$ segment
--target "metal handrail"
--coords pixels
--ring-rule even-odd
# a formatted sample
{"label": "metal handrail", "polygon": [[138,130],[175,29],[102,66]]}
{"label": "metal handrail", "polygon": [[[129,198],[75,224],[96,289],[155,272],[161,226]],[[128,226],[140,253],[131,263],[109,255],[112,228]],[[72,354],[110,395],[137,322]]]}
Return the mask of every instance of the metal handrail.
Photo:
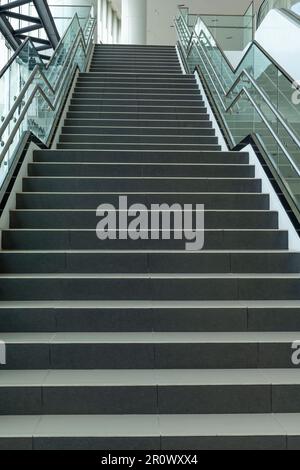
{"label": "metal handrail", "polygon": [[[198,51],[199,56],[206,71],[223,107],[224,112],[229,112],[235,104],[236,104],[243,94],[245,94],[264,123],[269,130],[272,136],[287,158],[299,177],[300,175],[300,169],[296,165],[289,153],[276,134],[268,122],[263,113],[244,86],[242,88],[232,102],[227,106],[226,106],[222,97],[221,96],[213,78],[201,56]],[[300,149],[300,143],[298,139],[285,122],[272,104],[258,86],[255,81],[246,70],[243,70],[237,78],[228,92],[224,94],[225,97],[229,95],[240,80],[243,74],[245,74],[252,84],[262,97],[264,101],[274,114],[278,120],[285,129],[290,137]],[[200,44],[200,46],[211,68],[214,72],[214,75],[217,76],[215,70],[200,41],[196,45],[197,51]]]}
{"label": "metal handrail", "polygon": [[[266,57],[271,63],[275,65],[278,70],[293,84],[295,80],[289,74],[262,46],[254,39],[252,41],[248,46],[245,51],[238,64],[234,67],[231,63],[216,39],[214,37],[214,41],[224,60],[234,75],[237,70],[241,67],[242,63],[245,59],[246,55],[248,54],[251,47],[256,46]],[[179,15],[183,23],[189,34],[194,35],[195,37],[199,37],[193,30],[191,34],[182,14]],[[205,28],[209,29],[203,20],[202,22],[207,27]],[[202,15],[196,15],[201,19]],[[179,8],[180,14],[182,9]]]}
{"label": "metal handrail", "polygon": [[[44,101],[52,111],[55,111],[59,102],[60,97],[64,89],[63,84],[63,78],[66,76],[71,76],[67,73],[75,66],[72,60],[81,46],[87,59],[91,48],[91,41],[95,28],[95,20],[93,20],[89,33],[87,42],[81,27],[79,29],[66,56],[63,67],[60,72],[58,79],[53,88],[39,64],[36,64],[27,81],[14,103],[3,123],[0,129],[0,137],[2,136],[13,117],[17,109],[23,106],[23,108],[12,130],[0,156],[0,166],[7,152],[17,133],[28,110],[36,95],[38,94],[43,97]],[[54,99],[51,101],[40,84],[36,84],[25,104],[23,103],[23,99],[30,86],[34,81],[38,74],[41,79],[42,78],[46,86],[54,94]],[[69,26],[69,29],[74,19],[78,16],[75,14],[73,19]],[[51,128],[48,138],[53,133]]]}
{"label": "metal handrail", "polygon": [[[225,91],[225,97],[229,97],[229,96],[234,90],[237,85],[241,80],[244,74],[271,110],[276,117],[280,123],[285,129],[289,135],[296,145],[300,148],[300,141],[298,138],[286,123],[284,119],[283,119],[281,115],[273,105],[267,96],[263,91],[257,84],[256,82],[246,69],[243,69],[237,77],[230,88],[226,93]],[[213,67],[205,50],[200,42],[201,48],[207,60],[210,64],[215,76],[219,78],[215,71],[215,68]],[[226,113],[230,109],[230,105],[226,110]],[[203,33],[206,39],[207,39],[205,33]]]}
{"label": "metal handrail", "polygon": [[[62,69],[58,79],[54,88],[51,85],[48,80],[45,76],[44,71],[40,69],[39,65],[36,65],[33,70],[15,102],[0,128],[0,139],[3,134],[7,126],[11,120],[16,110],[20,105],[22,101],[23,96],[25,95],[27,90],[34,80],[37,73],[41,75],[46,83],[46,86],[50,89],[53,94],[56,94],[57,89],[59,84],[62,80],[63,77],[66,73],[66,69]],[[83,34],[81,29],[80,29],[70,49],[67,54],[65,63],[68,63],[68,60],[74,49],[77,41],[78,37],[81,36],[81,43],[86,50],[86,46]],[[0,161],[1,164],[1,158]]]}

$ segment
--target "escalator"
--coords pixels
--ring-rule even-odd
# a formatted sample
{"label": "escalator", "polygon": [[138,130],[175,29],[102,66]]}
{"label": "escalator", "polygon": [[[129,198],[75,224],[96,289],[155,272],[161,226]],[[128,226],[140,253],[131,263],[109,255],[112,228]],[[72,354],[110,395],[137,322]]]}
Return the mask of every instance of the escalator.
{"label": "escalator", "polygon": [[178,16],[175,21],[179,42],[178,46],[188,73],[196,73],[201,80],[215,112],[229,148],[239,148],[251,138],[266,162],[270,170],[298,221],[300,220],[300,107],[298,103],[298,95],[297,85],[294,80],[268,53],[257,41],[252,40],[244,52],[238,64],[234,68],[229,60],[222,46],[215,38],[211,28],[207,26],[205,17],[190,14],[187,8],[180,8]]}

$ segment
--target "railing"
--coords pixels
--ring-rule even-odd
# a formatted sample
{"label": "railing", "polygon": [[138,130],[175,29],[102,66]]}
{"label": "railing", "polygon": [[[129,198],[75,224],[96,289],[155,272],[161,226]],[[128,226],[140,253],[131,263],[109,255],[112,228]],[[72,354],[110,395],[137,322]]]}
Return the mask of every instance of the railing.
{"label": "railing", "polygon": [[196,68],[209,95],[226,135],[229,146],[233,149],[250,134],[255,134],[263,150],[274,169],[282,186],[287,193],[300,220],[300,106],[298,102],[299,94],[293,81],[255,41],[251,43],[242,59],[235,69],[231,64],[200,15],[195,22],[194,14],[192,20],[195,27],[191,28],[187,19],[189,15],[187,9],[181,9],[175,22],[181,48],[190,72],[194,72]]}
{"label": "railing", "polygon": [[0,142],[1,146],[0,161],[0,188],[4,181],[14,160],[25,133],[32,132],[44,145],[49,146],[52,138],[68,92],[77,70],[84,71],[92,51],[95,20],[91,15],[82,28],[76,13],[47,66],[42,62],[31,40],[26,40],[13,56],[7,65],[0,73],[0,88],[1,92],[0,99]]}
{"label": "railing", "polygon": [[262,22],[269,12],[270,10],[275,9],[282,9],[290,11],[297,15],[300,15],[300,1],[298,0],[265,0],[260,7],[257,17],[257,26],[259,26]]}

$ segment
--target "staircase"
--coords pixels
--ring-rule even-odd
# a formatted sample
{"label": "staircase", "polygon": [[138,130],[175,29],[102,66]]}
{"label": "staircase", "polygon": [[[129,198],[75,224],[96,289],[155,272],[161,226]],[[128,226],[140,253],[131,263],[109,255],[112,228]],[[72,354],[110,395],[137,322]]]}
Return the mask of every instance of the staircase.
{"label": "staircase", "polygon": [[[300,254],[288,250],[288,233],[278,229],[278,214],[270,210],[269,196],[263,193],[246,153],[222,152],[193,75],[182,75],[175,48],[152,46],[96,46],[89,73],[79,74],[57,150],[36,150],[16,199],[16,208],[10,212],[10,225],[2,231],[2,250],[0,254],[0,339],[7,343],[7,364],[0,367],[0,449],[128,449],[300,449],[300,372],[291,362],[292,342],[300,339]],[[128,203],[205,203],[205,248],[199,252],[184,251],[184,240],[99,240],[96,236],[96,209],[100,203],[118,204],[118,195],[128,195]]]}

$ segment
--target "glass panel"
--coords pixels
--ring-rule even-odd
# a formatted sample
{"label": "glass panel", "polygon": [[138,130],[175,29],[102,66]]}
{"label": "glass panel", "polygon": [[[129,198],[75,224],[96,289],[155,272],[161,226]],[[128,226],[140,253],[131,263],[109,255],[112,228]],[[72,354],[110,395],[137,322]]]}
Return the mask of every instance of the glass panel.
{"label": "glass panel", "polygon": [[[219,43],[216,41],[214,33],[218,28],[206,25],[212,24],[215,17],[211,16],[204,21],[202,16],[195,21],[195,14],[187,23],[181,14],[176,21],[176,27],[180,41],[187,52],[186,59],[191,73],[193,73],[196,65],[199,69],[201,76],[209,90],[210,95],[222,118],[233,147],[240,143],[248,134],[255,134],[272,162],[279,176],[299,206],[300,188],[300,92],[296,85],[272,60],[256,43],[251,43],[236,69],[231,65]],[[193,39],[191,40],[191,24],[195,24]],[[244,16],[249,17],[253,11],[251,7]],[[222,22],[229,21],[229,17],[223,17]],[[235,21],[241,21],[239,17]]]}
{"label": "glass panel", "polygon": [[265,0],[261,6],[258,13],[257,23],[257,27],[260,26],[260,25],[271,9],[285,9],[290,11],[297,15],[300,15],[300,0]]}
{"label": "glass panel", "polygon": [[20,48],[11,59],[6,68],[2,70],[0,78],[0,85],[2,92],[0,96],[0,140],[1,148],[0,163],[0,185],[2,184],[13,160],[16,152],[25,133],[30,131],[43,142],[47,145],[51,136],[54,125],[63,105],[66,93],[70,86],[77,68],[82,72],[85,68],[88,58],[87,54],[91,47],[95,22],[90,15],[82,31],[80,19],[75,15],[61,40],[48,65],[43,63],[30,40],[26,40]]}

